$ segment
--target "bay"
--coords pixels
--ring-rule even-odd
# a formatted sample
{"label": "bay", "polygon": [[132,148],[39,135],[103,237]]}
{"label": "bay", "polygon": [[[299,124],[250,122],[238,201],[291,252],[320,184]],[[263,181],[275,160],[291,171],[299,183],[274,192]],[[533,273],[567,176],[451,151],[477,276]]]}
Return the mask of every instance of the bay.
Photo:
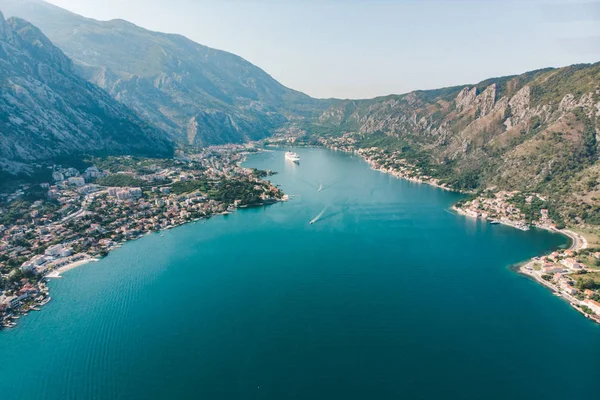
{"label": "bay", "polygon": [[461,217],[448,210],[461,195],[397,179],[372,170],[358,157],[321,149],[299,149],[300,165],[287,162],[281,150],[250,155],[245,165],[279,172],[270,179],[293,197],[289,202],[247,210],[151,235],[125,245],[99,262],[76,269],[50,284],[53,299],[43,310],[20,319],[18,328],[0,332],[0,399],[366,399],[504,399],[508,398],[597,399],[600,370],[600,329],[541,286],[509,270],[510,265],[569,244],[565,237],[537,230],[527,232]]}

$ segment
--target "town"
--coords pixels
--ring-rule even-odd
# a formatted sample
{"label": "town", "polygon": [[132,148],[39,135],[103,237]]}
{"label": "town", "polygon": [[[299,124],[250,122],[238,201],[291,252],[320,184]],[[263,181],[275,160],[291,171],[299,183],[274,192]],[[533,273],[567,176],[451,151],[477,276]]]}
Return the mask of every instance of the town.
{"label": "town", "polygon": [[259,151],[252,145],[227,145],[208,148],[192,154],[179,153],[174,159],[153,159],[130,157],[95,158],[88,161],[93,164],[82,170],[67,166],[53,165],[48,167],[52,177],[52,182],[21,185],[16,191],[0,195],[0,327],[13,327],[21,315],[36,309],[50,301],[46,280],[60,277],[60,273],[87,262],[96,261],[124,242],[144,235],[215,215],[229,213],[239,208],[269,204],[287,199],[280,189],[262,179],[271,172],[240,167],[246,153]]}

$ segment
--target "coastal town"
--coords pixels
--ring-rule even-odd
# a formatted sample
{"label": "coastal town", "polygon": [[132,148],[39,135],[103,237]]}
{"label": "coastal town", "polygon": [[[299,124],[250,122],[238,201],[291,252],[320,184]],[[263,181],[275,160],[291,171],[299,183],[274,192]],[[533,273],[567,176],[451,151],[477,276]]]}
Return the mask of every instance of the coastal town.
{"label": "coastal town", "polygon": [[[504,225],[525,231],[535,228],[542,229],[568,236],[573,243],[569,249],[529,260],[518,266],[518,271],[550,289],[554,294],[563,298],[574,308],[593,321],[600,323],[600,242],[593,248],[584,235],[565,228],[564,222],[549,206],[547,199],[536,193],[522,193],[518,191],[498,191],[494,188],[490,188],[478,194],[465,193],[466,197],[451,208],[457,213],[470,218],[482,220],[494,225]],[[355,134],[348,133],[341,136],[327,137],[319,137],[314,145],[337,151],[352,153],[361,157],[375,170],[417,183],[427,184],[446,190],[455,190],[438,179],[422,173],[421,169],[407,161],[399,151],[387,151],[377,147],[361,148]],[[295,145],[301,132],[293,132],[269,139],[269,143],[275,145]]]}
{"label": "coastal town", "polygon": [[13,327],[22,314],[38,310],[51,299],[46,283],[48,279],[59,278],[61,273],[85,263],[99,260],[124,242],[148,234],[219,214],[230,213],[239,208],[269,204],[288,199],[279,189],[263,179],[271,172],[240,167],[246,153],[258,151],[253,145],[227,145],[208,148],[192,154],[179,153],[175,159],[153,159],[129,157],[114,157],[90,160],[90,165],[82,169],[58,165],[49,166],[51,181],[38,184],[21,185],[13,192],[0,195],[0,327]]}
{"label": "coastal town", "polygon": [[517,191],[508,192],[502,191],[496,193],[490,192],[473,199],[457,203],[453,208],[457,212],[468,217],[479,219],[495,224],[502,224],[523,230],[528,230],[533,227],[567,235],[573,241],[570,249],[555,252],[542,257],[536,257],[519,266],[519,272],[532,278],[566,300],[576,309],[592,320],[600,323],[600,248],[592,248],[585,237],[579,233],[566,229],[561,221],[555,221],[552,217],[545,198],[535,193],[524,194]]}
{"label": "coastal town", "polygon": [[[63,272],[89,262],[97,261],[124,242],[147,234],[248,206],[268,204],[288,199],[278,188],[263,179],[271,172],[242,168],[240,164],[248,152],[260,151],[262,145],[288,146],[297,144],[294,137],[282,136],[269,139],[264,143],[218,146],[187,154],[180,151],[175,159],[165,160],[128,157],[113,157],[98,159],[84,169],[54,165],[51,169],[52,181],[34,185],[22,185],[18,190],[1,196],[2,208],[0,231],[0,306],[1,327],[13,327],[22,314],[38,310],[51,299],[46,284],[48,279],[59,278]],[[533,227],[563,234],[572,238],[572,248],[528,261],[519,266],[519,272],[547,287],[587,317],[600,323],[600,248],[591,247],[585,237],[578,233],[565,229],[560,217],[553,213],[544,197],[534,193],[498,191],[491,188],[482,193],[469,195],[452,207],[454,211],[467,217],[509,226],[525,231]],[[402,158],[401,152],[384,151],[376,147],[359,148],[353,135],[331,138],[319,138],[317,145],[337,151],[349,152],[360,156],[374,169],[411,182],[428,184],[447,190],[454,190]]]}

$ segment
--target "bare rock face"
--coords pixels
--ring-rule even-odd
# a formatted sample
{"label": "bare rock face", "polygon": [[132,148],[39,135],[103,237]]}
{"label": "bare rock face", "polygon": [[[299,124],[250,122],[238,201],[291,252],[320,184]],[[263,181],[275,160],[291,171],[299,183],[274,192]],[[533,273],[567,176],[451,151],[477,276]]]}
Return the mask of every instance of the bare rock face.
{"label": "bare rock face", "polygon": [[509,102],[509,105],[511,110],[512,116],[511,120],[513,125],[523,122],[527,119],[528,115],[531,98],[531,90],[529,86],[525,86],[517,92],[511,99]]}
{"label": "bare rock face", "polygon": [[494,108],[496,99],[496,84],[492,84],[485,89],[480,95],[478,95],[475,102],[479,109],[481,117],[485,116],[491,112]]}
{"label": "bare rock face", "polygon": [[477,90],[475,87],[470,89],[467,87],[460,91],[455,101],[457,110],[462,112],[464,110],[469,108],[476,103],[477,95]]}
{"label": "bare rock face", "polygon": [[590,92],[583,95],[578,99],[572,94],[565,95],[559,104],[558,109],[559,113],[564,113],[569,112],[575,109],[580,108],[584,111],[589,118],[594,118],[596,115],[598,108],[597,108],[600,104],[594,104],[594,94]]}

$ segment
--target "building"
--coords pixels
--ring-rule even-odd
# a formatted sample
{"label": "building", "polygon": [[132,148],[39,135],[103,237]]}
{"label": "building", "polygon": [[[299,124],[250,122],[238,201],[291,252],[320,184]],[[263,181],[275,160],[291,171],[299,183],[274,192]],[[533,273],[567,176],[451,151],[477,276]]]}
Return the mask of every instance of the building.
{"label": "building", "polygon": [[3,295],[1,296],[0,297],[0,306],[2,306],[7,309],[11,309],[19,307],[20,303],[20,302],[17,296],[7,296]]}
{"label": "building", "polygon": [[132,198],[131,193],[127,190],[121,190],[116,192],[116,196],[118,200],[127,200]]}
{"label": "building", "polygon": [[547,265],[542,268],[542,271],[547,274],[552,274],[559,273],[563,271],[563,268],[559,266],[554,265],[550,264],[552,265]]}
{"label": "building", "polygon": [[52,246],[51,246],[45,250],[45,255],[52,256],[59,256],[61,252],[64,248],[62,244],[57,244]]}
{"label": "building", "polygon": [[565,266],[571,269],[581,269],[581,268],[580,264],[574,259],[572,258],[568,258],[561,261],[561,263]]}
{"label": "building", "polygon": [[96,166],[92,166],[88,168],[87,167],[85,174],[86,177],[89,178],[100,178],[106,175],[103,172],[99,171],[97,167]]}
{"label": "building", "polygon": [[77,187],[81,187],[85,185],[85,179],[82,177],[76,176],[74,177],[70,177],[68,180],[69,184]]}
{"label": "building", "polygon": [[72,254],[72,250],[69,248],[64,248],[59,252],[60,257],[67,257],[71,255]]}
{"label": "building", "polygon": [[137,187],[135,188],[130,188],[129,191],[131,195],[132,196],[136,198],[137,198],[141,197],[143,193],[141,188]]}

